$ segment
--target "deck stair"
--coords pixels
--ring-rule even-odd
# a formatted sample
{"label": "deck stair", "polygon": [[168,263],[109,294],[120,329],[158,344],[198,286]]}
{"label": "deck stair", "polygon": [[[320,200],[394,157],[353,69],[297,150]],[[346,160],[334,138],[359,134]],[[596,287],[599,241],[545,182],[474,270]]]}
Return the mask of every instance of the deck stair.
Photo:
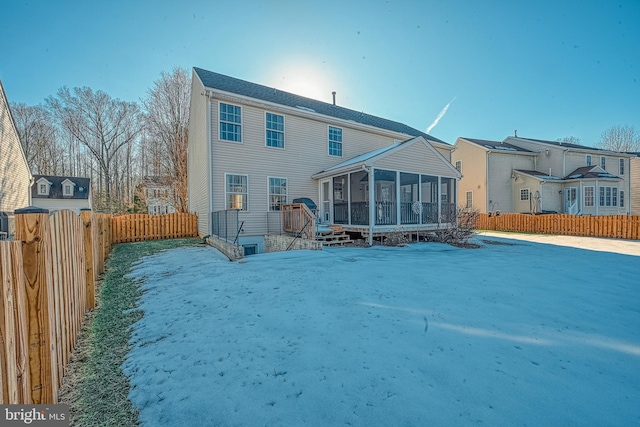
{"label": "deck stair", "polygon": [[316,234],[316,240],[322,242],[323,246],[334,246],[347,244],[353,242],[350,237],[343,229],[342,225],[329,225],[329,226],[318,228],[318,232]]}

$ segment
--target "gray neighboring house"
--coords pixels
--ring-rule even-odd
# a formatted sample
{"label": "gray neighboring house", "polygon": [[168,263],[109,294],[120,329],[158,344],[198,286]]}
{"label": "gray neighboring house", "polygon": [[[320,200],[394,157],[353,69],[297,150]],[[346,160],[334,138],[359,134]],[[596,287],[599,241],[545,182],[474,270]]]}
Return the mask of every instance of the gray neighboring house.
{"label": "gray neighboring house", "polygon": [[264,235],[280,231],[282,226],[281,207],[297,198],[311,198],[318,206],[317,216],[324,224],[339,224],[347,231],[371,234],[395,230],[434,229],[456,209],[457,182],[461,174],[450,164],[452,145],[404,124],[345,108],[335,103],[327,103],[194,67],[192,80],[188,151],[188,191],[189,211],[198,214],[198,231],[200,235],[216,234],[214,228],[230,213],[237,216],[242,227],[229,233],[248,252],[263,252]]}
{"label": "gray neighboring house", "polygon": [[61,176],[34,175],[34,182],[31,188],[32,205],[47,209],[51,212],[62,210],[71,210],[79,214],[81,209],[92,209],[91,192],[91,183],[89,178],[85,178]]}

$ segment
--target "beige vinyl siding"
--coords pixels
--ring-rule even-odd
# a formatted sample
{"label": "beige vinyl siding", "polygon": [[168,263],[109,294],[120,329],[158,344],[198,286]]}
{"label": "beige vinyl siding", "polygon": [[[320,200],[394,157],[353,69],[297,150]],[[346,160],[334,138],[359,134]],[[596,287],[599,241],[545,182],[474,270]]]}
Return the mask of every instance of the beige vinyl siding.
{"label": "beige vinyl siding", "polygon": [[[539,180],[522,174],[517,174],[518,180],[513,182],[512,189],[513,212],[520,213],[529,213],[533,212],[533,200],[537,191],[539,191]],[[521,190],[528,189],[529,191],[529,196],[528,200],[521,200]]]}
{"label": "beige vinyl siding", "polygon": [[209,151],[207,145],[209,141],[207,133],[207,115],[208,103],[207,99],[202,93],[205,89],[194,71],[192,78],[192,84],[190,109],[189,132],[188,165],[188,200],[189,212],[198,214],[198,233],[204,236],[210,234],[209,191],[209,163],[208,159]]}
{"label": "beige vinyl siding", "polygon": [[564,197],[562,184],[557,182],[547,181],[547,182],[540,184],[541,200],[541,209],[544,211],[548,211],[562,213],[563,209],[563,203]]}
{"label": "beige vinyl siding", "polygon": [[494,211],[499,210],[503,213],[512,212],[517,212],[516,207],[513,202],[512,193],[513,182],[512,175],[514,169],[532,170],[534,166],[534,161],[532,156],[498,152],[490,152],[487,159],[488,177],[488,202],[487,206],[490,211]]}
{"label": "beige vinyl siding", "polygon": [[89,200],[83,199],[54,199],[42,198],[34,197],[32,203],[33,205],[38,207],[47,209],[51,212],[62,210],[71,210],[79,214],[81,209],[91,209],[91,204],[90,206]]}
{"label": "beige vinyl siding", "polygon": [[631,158],[629,167],[630,171],[629,175],[632,184],[631,185],[630,194],[627,198],[627,205],[631,205],[631,215],[640,215],[640,157],[635,157]]}
{"label": "beige vinyl siding", "polygon": [[30,202],[29,198],[30,192],[31,176],[10,111],[8,103],[1,82],[0,85],[0,211],[8,212],[12,212],[17,209],[29,206]]}
{"label": "beige vinyl siding", "polygon": [[373,163],[375,168],[397,170],[403,172],[409,172],[418,173],[436,176],[453,177],[457,176],[455,170],[440,157],[434,149],[427,147],[424,143],[417,142],[406,148],[391,154]]}
{"label": "beige vinyl siding", "polygon": [[[288,202],[299,197],[308,197],[318,203],[319,190],[317,181],[311,178],[312,175],[363,153],[391,145],[397,140],[408,140],[408,136],[390,132],[377,132],[360,129],[358,125],[308,113],[303,111],[298,112],[271,106],[267,108],[244,103],[239,100],[227,100],[213,99],[211,105],[211,136],[213,140],[213,211],[227,209],[225,197],[225,173],[242,174],[248,175],[248,210],[239,212],[240,220],[245,222],[243,235],[259,235],[267,233],[268,185],[267,176],[288,178]],[[219,140],[219,121],[218,116],[219,102],[242,106],[242,143]],[[286,124],[284,149],[265,146],[265,110],[284,115]],[[342,156],[329,156],[328,151],[328,125],[342,128]]]}
{"label": "beige vinyl siding", "polygon": [[461,171],[462,177],[459,181],[458,188],[458,200],[463,200],[467,191],[473,191],[473,196],[474,208],[485,214],[488,210],[486,164],[486,156],[487,150],[467,141],[462,138],[458,138],[455,145],[456,148],[451,155],[453,165],[457,161],[461,161]]}

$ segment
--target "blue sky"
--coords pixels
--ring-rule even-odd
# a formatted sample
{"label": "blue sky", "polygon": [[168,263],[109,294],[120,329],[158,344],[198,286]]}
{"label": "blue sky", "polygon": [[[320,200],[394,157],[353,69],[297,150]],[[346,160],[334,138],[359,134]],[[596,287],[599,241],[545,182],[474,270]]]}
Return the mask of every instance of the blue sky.
{"label": "blue sky", "polygon": [[616,124],[633,126],[640,131],[640,0],[621,1],[513,1],[405,1],[383,0],[361,1],[169,1],[8,1],[0,13],[0,76],[10,101],[38,105],[63,86],[73,87],[88,86],[124,100],[136,101],[143,97],[161,72],[177,66],[188,68],[195,66],[330,102],[333,89],[341,106],[399,121],[425,131],[450,102],[450,106],[430,134],[453,144],[458,136],[500,140],[518,130],[518,135],[549,140],[574,135],[587,145],[595,144],[604,130]]}

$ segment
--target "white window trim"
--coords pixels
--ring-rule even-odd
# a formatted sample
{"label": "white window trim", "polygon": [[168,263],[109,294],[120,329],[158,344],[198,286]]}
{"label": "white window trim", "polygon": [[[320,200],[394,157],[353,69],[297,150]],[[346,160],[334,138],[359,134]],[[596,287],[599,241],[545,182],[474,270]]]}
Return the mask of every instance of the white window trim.
{"label": "white window trim", "polygon": [[619,173],[621,176],[625,174],[625,169],[624,159],[619,159]]}
{"label": "white window trim", "polygon": [[[63,196],[68,196],[70,197],[74,195],[73,187],[74,186],[70,184],[66,184],[64,185],[63,186]],[[69,193],[67,193],[66,189],[69,189]]]}
{"label": "white window trim", "polygon": [[[606,208],[614,208],[619,207],[619,191],[617,186],[600,186],[598,193],[598,206]],[[609,193],[610,199],[610,204],[607,204],[607,189],[609,189],[610,195]],[[601,197],[599,193],[604,192],[602,200],[603,204],[600,204]],[[613,194],[615,189],[615,195]]]}
{"label": "white window trim", "polygon": [[246,210],[239,209],[242,212],[250,212],[250,206],[249,199],[250,201],[249,180],[249,174],[235,173],[230,172],[224,174],[225,178],[224,183],[224,195],[225,193],[224,204],[225,210],[229,210],[228,203],[228,196],[229,192],[227,190],[227,176],[245,176],[247,184],[246,199],[247,197],[246,204]]}
{"label": "white window trim", "polygon": [[[265,147],[271,149],[284,150],[286,146],[286,140],[285,136],[286,132],[286,118],[284,114],[281,114],[270,111],[264,111],[264,115]],[[281,116],[283,119],[283,128],[282,132],[283,138],[283,147],[276,147],[268,145],[267,131],[272,130],[267,128],[267,114],[271,114]],[[279,132],[278,130],[274,132]]]}
{"label": "white window trim", "polygon": [[587,154],[586,156],[585,154],[585,162],[586,166],[592,166],[592,155]]}
{"label": "white window trim", "polygon": [[[342,127],[331,125],[327,125],[327,154],[332,157],[343,157],[344,151],[344,130]],[[331,154],[330,145],[331,142],[330,137],[330,130],[331,128],[340,129],[341,138],[340,145],[340,155]]]}
{"label": "white window trim", "polygon": [[[228,102],[218,101],[217,120],[218,140],[222,142],[234,143],[238,144],[242,144],[244,139],[244,108],[240,105]],[[236,124],[240,126],[240,141],[236,141],[224,139],[222,139],[221,134],[221,104],[231,105],[240,108],[240,124]],[[233,123],[231,122],[224,122],[227,123]]]}
{"label": "white window trim", "polygon": [[285,204],[289,202],[289,197],[288,193],[289,187],[288,179],[287,177],[275,176],[267,176],[267,211],[270,212],[280,212],[277,210],[272,210],[271,207],[270,200],[270,196],[272,195],[270,191],[270,179],[281,179],[285,180],[286,184],[285,203]]}
{"label": "white window trim", "polygon": [[[40,195],[48,195],[49,193],[49,185],[45,183],[38,183],[38,187],[37,194]],[[42,191],[42,186],[44,186],[44,191]]]}
{"label": "white window trim", "polygon": [[[585,186],[583,189],[583,198],[584,206],[587,207],[595,207],[596,205],[596,196],[595,187],[593,186]],[[587,205],[587,195],[586,193],[587,189],[592,189],[592,196],[591,194],[592,203],[591,205]]]}
{"label": "white window trim", "polygon": [[601,156],[600,159],[600,167],[604,170],[606,170],[606,158],[605,156]]}
{"label": "white window trim", "polygon": [[[465,197],[466,203],[466,207],[472,209],[473,207],[473,192],[471,189],[470,191],[466,191],[466,199]],[[471,199],[471,203],[469,205],[469,196],[471,196],[470,199]]]}
{"label": "white window trim", "polygon": [[462,160],[457,160],[455,163],[455,168],[460,172],[462,172]]}
{"label": "white window trim", "polygon": [[[522,202],[531,200],[531,193],[530,188],[521,188],[520,191],[519,196],[519,200]],[[525,189],[527,192],[527,199],[522,199],[522,193]]]}
{"label": "white window trim", "polygon": [[618,207],[623,208],[625,208],[625,203],[626,201],[624,195],[625,197],[625,191],[623,190],[619,190],[618,193]]}

